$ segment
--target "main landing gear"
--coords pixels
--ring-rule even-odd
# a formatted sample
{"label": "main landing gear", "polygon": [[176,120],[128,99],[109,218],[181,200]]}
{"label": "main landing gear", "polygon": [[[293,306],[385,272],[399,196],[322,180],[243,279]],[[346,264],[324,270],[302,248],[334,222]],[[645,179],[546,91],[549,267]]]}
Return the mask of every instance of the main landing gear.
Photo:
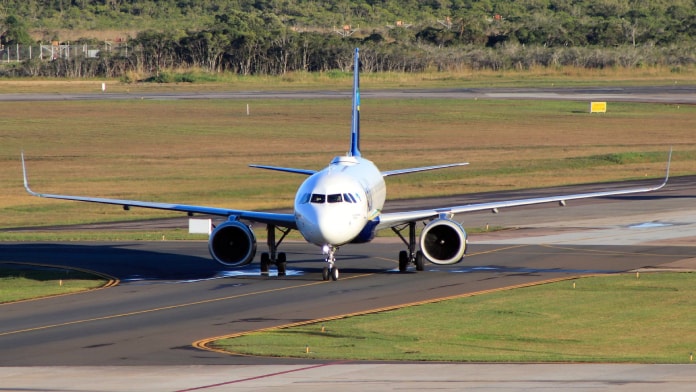
{"label": "main landing gear", "polygon": [[[422,253],[420,250],[416,251],[416,233],[415,222],[409,222],[409,223],[396,227],[392,227],[392,229],[406,245],[408,250],[399,251],[399,272],[406,272],[408,268],[409,264],[414,264],[417,271],[424,271],[424,258]],[[409,238],[407,241],[402,234],[404,229],[408,229]]]}
{"label": "main landing gear", "polygon": [[[285,252],[277,253],[277,249],[287,235],[292,230],[290,229],[277,228],[276,226],[268,224],[267,227],[267,244],[270,254],[266,252],[261,254],[260,266],[261,276],[269,276],[269,268],[271,264],[275,264],[278,272],[278,276],[286,276],[287,260]],[[276,242],[275,238],[276,234],[276,229],[282,233],[281,238]]]}
{"label": "main landing gear", "polygon": [[339,279],[339,271],[335,264],[335,252],[339,249],[329,245],[325,245],[323,249],[324,253],[326,256],[325,260],[328,264],[328,266],[324,267],[322,273],[322,279],[325,281],[331,280],[336,281]]}

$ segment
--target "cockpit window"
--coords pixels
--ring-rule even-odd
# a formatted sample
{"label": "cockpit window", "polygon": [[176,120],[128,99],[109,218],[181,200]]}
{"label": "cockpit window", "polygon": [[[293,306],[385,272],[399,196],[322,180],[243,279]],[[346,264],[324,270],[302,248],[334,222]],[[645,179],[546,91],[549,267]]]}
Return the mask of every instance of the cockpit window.
{"label": "cockpit window", "polygon": [[315,203],[320,204],[325,202],[326,196],[323,194],[312,194],[311,197],[311,203]]}
{"label": "cockpit window", "polygon": [[327,199],[328,203],[339,203],[343,201],[343,198],[341,194],[330,194]]}
{"label": "cockpit window", "polygon": [[300,199],[299,203],[302,204],[304,204],[309,203],[311,196],[312,195],[308,193],[304,193]]}

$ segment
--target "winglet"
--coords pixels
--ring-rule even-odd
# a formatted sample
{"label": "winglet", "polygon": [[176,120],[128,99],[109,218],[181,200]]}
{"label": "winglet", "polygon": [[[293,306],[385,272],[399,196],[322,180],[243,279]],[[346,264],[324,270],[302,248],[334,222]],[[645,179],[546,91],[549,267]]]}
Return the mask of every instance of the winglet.
{"label": "winglet", "polygon": [[355,48],[354,55],[354,70],[353,93],[352,113],[351,134],[351,141],[350,156],[361,157],[360,148],[360,121],[359,116],[360,104],[359,81],[359,48]]}
{"label": "winglet", "polygon": [[670,167],[673,149],[673,148],[671,145],[669,151],[667,164],[665,178],[662,185],[660,186],[662,187],[667,184],[669,177],[670,171]]}
{"label": "winglet", "polygon": [[31,190],[28,183],[27,171],[26,168],[24,156],[24,152],[22,150],[21,155],[21,159],[23,172],[23,176],[24,186],[27,192],[31,195],[36,196],[40,196],[39,194]]}

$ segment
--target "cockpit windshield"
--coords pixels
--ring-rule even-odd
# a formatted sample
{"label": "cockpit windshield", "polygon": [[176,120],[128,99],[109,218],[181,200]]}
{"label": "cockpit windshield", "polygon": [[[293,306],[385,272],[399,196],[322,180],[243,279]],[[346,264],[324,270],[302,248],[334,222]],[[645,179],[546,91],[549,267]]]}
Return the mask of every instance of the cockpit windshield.
{"label": "cockpit windshield", "polygon": [[315,204],[332,203],[358,203],[359,197],[357,194],[345,193],[338,193],[336,194],[331,194],[327,195],[323,194],[314,194],[303,196],[301,203],[305,203],[310,202]]}
{"label": "cockpit windshield", "polygon": [[311,197],[311,203],[315,203],[320,204],[325,202],[325,200],[326,196],[322,194],[312,194]]}
{"label": "cockpit windshield", "polygon": [[339,203],[343,201],[342,195],[340,194],[329,194],[327,198],[328,203]]}

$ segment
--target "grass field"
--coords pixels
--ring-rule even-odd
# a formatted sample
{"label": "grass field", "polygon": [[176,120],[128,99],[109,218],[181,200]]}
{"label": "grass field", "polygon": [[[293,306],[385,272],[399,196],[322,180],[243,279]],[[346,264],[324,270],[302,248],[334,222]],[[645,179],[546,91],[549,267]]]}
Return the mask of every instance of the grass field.
{"label": "grass field", "polygon": [[692,332],[696,317],[692,310],[696,304],[696,287],[693,273],[655,273],[639,275],[630,274],[585,278],[475,296],[386,312],[251,334],[215,342],[214,348],[250,355],[335,359],[417,361],[495,362],[626,362],[649,363],[691,363],[690,355],[696,350],[696,337]]}
{"label": "grass field", "polygon": [[[23,191],[19,153],[24,149],[32,186],[36,191],[197,204],[246,209],[289,207],[302,177],[247,168],[248,163],[257,163],[318,169],[347,150],[350,115],[350,100],[262,100],[141,101],[5,102],[0,120],[0,212],[4,215],[0,228],[108,221],[167,216],[161,212],[137,209],[126,212],[117,207],[31,198]],[[449,162],[469,161],[469,167],[388,178],[389,198],[406,198],[662,176],[668,148],[674,146],[673,175],[696,174],[696,144],[692,138],[696,123],[696,107],[658,104],[610,103],[606,115],[586,114],[587,102],[456,100],[362,100],[363,154],[384,170]],[[246,104],[250,104],[250,115],[246,116]]]}
{"label": "grass field", "polygon": [[102,287],[109,281],[103,277],[99,277],[89,273],[67,269],[29,267],[20,265],[7,264],[0,266],[0,303],[10,302],[27,299],[74,293],[81,291]]}

